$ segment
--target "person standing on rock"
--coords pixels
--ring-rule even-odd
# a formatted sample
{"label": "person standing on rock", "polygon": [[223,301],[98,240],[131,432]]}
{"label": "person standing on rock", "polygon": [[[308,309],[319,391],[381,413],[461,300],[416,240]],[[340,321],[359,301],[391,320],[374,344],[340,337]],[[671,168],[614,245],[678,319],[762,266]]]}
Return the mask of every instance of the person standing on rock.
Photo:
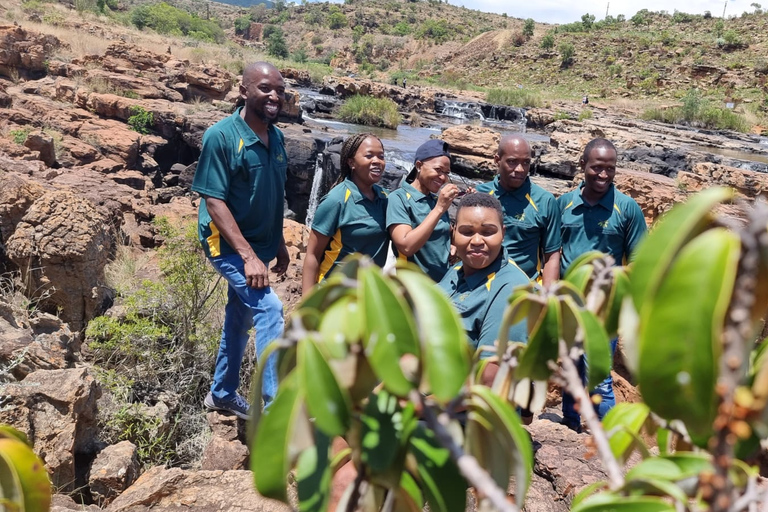
{"label": "person standing on rock", "polygon": [[[279,70],[267,62],[256,62],[244,70],[240,93],[245,105],[228,117],[212,126],[205,132],[192,188],[202,196],[198,215],[199,236],[204,252],[213,266],[228,283],[228,297],[222,334],[211,388],[204,400],[206,409],[232,412],[243,420],[249,417],[249,403],[238,393],[240,368],[251,328],[255,328],[256,353],[259,359],[272,341],[282,335],[284,324],[282,303],[270,286],[268,267],[270,260],[277,259],[272,271],[281,275],[288,269],[289,257],[283,237],[283,203],[287,164],[283,133],[274,126],[284,103],[285,84]],[[276,359],[274,355],[269,358],[263,373],[262,397],[266,406],[270,404],[277,392]]]}
{"label": "person standing on rock", "polygon": [[376,184],[381,180],[385,167],[384,148],[379,138],[369,132],[351,136],[343,144],[340,157],[341,173],[340,180],[320,202],[313,219],[303,267],[302,294],[307,295],[315,284],[324,280],[338,267],[346,256],[353,253],[360,253],[371,257],[377,265],[382,266],[386,263],[389,238],[386,226],[387,194]]}
{"label": "person standing on rock", "polygon": [[[562,224],[562,256],[560,262],[560,270],[563,275],[572,262],[581,255],[590,251],[599,251],[612,256],[618,265],[626,263],[640,241],[648,231],[643,214],[638,204],[630,197],[618,191],[613,184],[616,171],[617,153],[615,146],[608,139],[598,138],[587,143],[578,165],[584,170],[584,180],[578,188],[561,196],[558,200]],[[591,393],[600,395],[601,400],[596,410],[600,419],[615,405],[612,377],[610,375]],[[579,432],[582,420],[574,407],[574,401],[570,394],[563,393],[563,424]],[[617,340],[611,341],[611,350],[615,351]],[[583,358],[580,372],[585,373]]]}
{"label": "person standing on rock", "polygon": [[427,141],[417,149],[413,168],[400,188],[389,194],[387,213],[387,227],[397,255],[415,263],[436,282],[440,281],[447,271],[449,263],[451,228],[448,211],[453,201],[460,193],[460,189],[454,184],[448,183],[451,163],[450,154],[444,141],[437,139]]}
{"label": "person standing on rock", "polygon": [[529,176],[532,152],[528,141],[520,134],[511,134],[502,136],[494,160],[498,168],[498,174],[493,181],[479,185],[476,191],[490,194],[500,200],[504,213],[504,223],[506,231],[504,243],[509,256],[531,279],[541,279],[543,285],[548,286],[559,278],[561,241],[560,234],[560,213],[553,195],[531,181]]}

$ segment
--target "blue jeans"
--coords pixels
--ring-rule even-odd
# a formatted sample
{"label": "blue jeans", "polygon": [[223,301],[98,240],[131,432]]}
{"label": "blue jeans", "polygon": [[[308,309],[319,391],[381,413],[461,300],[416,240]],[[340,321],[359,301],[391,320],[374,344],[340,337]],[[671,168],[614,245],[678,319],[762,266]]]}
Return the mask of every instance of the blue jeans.
{"label": "blue jeans", "polygon": [[[225,310],[224,324],[211,389],[214,398],[223,401],[232,400],[235,396],[240,383],[240,370],[251,327],[255,327],[255,339],[257,359],[260,363],[264,351],[269,344],[283,334],[284,324],[282,303],[271,288],[255,289],[247,286],[242,258],[238,255],[225,255],[208,259],[212,265],[228,283],[228,300]],[[262,377],[262,398],[267,406],[276,395],[278,385],[277,374],[277,354],[272,354],[266,363]]]}
{"label": "blue jeans", "polygon": [[[599,405],[595,407],[599,419],[602,420],[609,410],[615,406],[615,398],[613,390],[613,379],[609,372],[608,377],[595,387],[590,393],[590,395],[601,395],[601,401]],[[572,428],[579,429],[581,424],[580,414],[574,409],[575,400],[568,392],[563,392],[562,402],[563,418],[563,423]],[[588,363],[583,355],[578,365],[579,374],[585,386],[587,384],[586,375]],[[617,344],[617,338],[610,341],[612,357],[615,352]]]}

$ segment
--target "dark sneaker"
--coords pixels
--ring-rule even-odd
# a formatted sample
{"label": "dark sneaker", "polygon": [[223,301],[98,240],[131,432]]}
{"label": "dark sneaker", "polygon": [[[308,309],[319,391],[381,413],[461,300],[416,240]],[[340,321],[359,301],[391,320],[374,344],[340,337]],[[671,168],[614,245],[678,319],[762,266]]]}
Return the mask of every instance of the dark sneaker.
{"label": "dark sneaker", "polygon": [[249,410],[250,406],[246,400],[238,394],[231,401],[217,401],[209,391],[204,400],[204,406],[209,410],[229,412],[244,420],[249,420]]}

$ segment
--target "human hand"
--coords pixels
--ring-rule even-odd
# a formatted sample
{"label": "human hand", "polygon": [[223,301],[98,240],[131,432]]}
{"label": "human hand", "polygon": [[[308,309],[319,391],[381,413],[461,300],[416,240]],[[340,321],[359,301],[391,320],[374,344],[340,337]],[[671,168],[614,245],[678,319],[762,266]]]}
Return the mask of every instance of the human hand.
{"label": "human hand", "polygon": [[438,197],[436,207],[441,209],[443,212],[448,210],[452,203],[455,198],[459,196],[460,190],[457,185],[450,183],[443,186],[438,193]]}
{"label": "human hand", "polygon": [[284,274],[287,270],[290,260],[290,256],[285,245],[286,244],[281,244],[278,249],[276,262],[271,269],[271,271],[279,275]]}
{"label": "human hand", "polygon": [[248,258],[244,258],[244,270],[247,286],[257,289],[265,288],[269,286],[269,278],[267,268],[261,260],[256,256],[254,255]]}

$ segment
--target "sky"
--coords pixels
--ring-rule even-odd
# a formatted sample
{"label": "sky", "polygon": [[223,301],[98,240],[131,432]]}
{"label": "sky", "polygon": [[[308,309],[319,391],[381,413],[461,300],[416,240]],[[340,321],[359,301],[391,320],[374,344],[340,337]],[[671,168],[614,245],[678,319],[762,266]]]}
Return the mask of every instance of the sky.
{"label": "sky", "polygon": [[[608,13],[613,16],[623,14],[628,18],[643,8],[653,11],[667,10],[671,15],[676,10],[693,14],[702,14],[708,10],[715,16],[722,16],[725,0],[697,0],[692,2],[688,0],[606,0],[583,2],[575,2],[571,0],[537,0],[533,2],[514,0],[449,0],[450,4],[478,10],[483,12],[504,13],[516,18],[533,18],[536,22],[556,23],[561,24],[580,20],[582,15],[586,13],[595,14],[597,21],[604,18],[608,6]],[[725,11],[726,15],[739,15],[745,11],[751,12],[755,9],[749,5],[756,1],[768,8],[768,0],[732,0],[727,2]]]}

